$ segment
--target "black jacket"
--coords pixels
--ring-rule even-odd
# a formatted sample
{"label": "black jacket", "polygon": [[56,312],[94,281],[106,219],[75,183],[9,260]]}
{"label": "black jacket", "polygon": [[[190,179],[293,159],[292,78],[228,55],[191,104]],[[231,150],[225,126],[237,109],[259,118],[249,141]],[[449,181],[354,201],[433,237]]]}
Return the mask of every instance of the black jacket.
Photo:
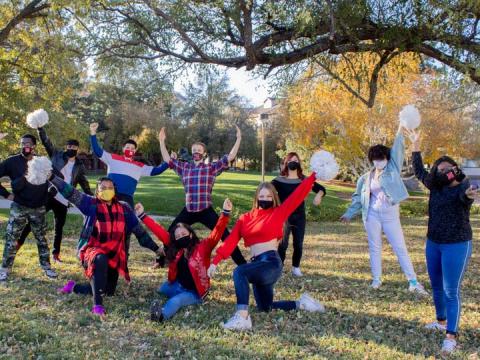
{"label": "black jacket", "polygon": [[[38,133],[42,143],[44,146],[52,162],[53,169],[55,174],[61,178],[64,179],[61,171],[68,161],[68,157],[64,151],[56,148],[48,137],[44,128],[38,128]],[[89,195],[93,195],[88,182],[85,175],[85,168],[82,162],[76,157],[72,172],[72,177],[71,184],[74,188],[79,184],[85,193]]]}
{"label": "black jacket", "polygon": [[[0,177],[8,176],[11,180],[11,186],[14,197],[14,201],[20,205],[32,208],[38,208],[45,205],[47,201],[48,189],[48,185],[47,183],[40,185],[34,185],[26,181],[25,174],[27,170],[27,159],[22,154],[18,154],[9,157],[0,163]],[[10,195],[10,192],[0,184],[0,195],[6,198]]]}

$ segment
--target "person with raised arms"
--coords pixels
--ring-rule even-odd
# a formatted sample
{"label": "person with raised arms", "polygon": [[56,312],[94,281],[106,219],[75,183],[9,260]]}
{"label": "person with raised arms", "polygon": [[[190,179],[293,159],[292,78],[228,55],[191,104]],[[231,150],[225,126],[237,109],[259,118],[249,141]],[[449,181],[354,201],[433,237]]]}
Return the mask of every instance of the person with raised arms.
{"label": "person with raised arms", "polygon": [[[206,145],[200,142],[195,142],[191,147],[193,162],[182,162],[170,156],[165,144],[166,138],[165,128],[162,128],[159,134],[159,142],[163,160],[169,163],[169,165],[181,179],[185,192],[185,206],[170,225],[169,232],[175,227],[177,223],[182,223],[190,225],[197,223],[201,223],[211,230],[213,230],[217,223],[219,218],[212,206],[212,192],[216,177],[228,168],[230,162],[236,158],[241,142],[241,130],[236,126],[237,131],[236,136],[236,141],[229,154],[223,156],[218,161],[205,163],[206,151]],[[235,248],[232,253],[232,258],[237,265],[243,264],[246,262],[239,249]],[[228,236],[229,232],[226,228],[222,236],[223,241]]]}
{"label": "person with raised arms", "polygon": [[312,189],[315,178],[315,172],[300,183],[300,184],[288,198],[281,205],[275,187],[269,182],[261,183],[257,188],[253,202],[252,210],[240,216],[231,233],[222,245],[218,248],[207,273],[210,278],[214,275],[220,262],[229,257],[242,237],[246,247],[250,247],[250,252],[252,256],[251,262],[237,266],[233,272],[233,278],[237,300],[236,313],[222,326],[226,329],[235,330],[247,330],[252,328],[252,322],[248,311],[250,286],[251,283],[258,311],[267,312],[273,309],[280,309],[285,311],[296,310],[304,310],[314,312],[325,312],[324,306],[305,292],[298,301],[273,301],[275,285],[281,275],[283,266],[278,251],[279,242],[283,236],[283,225],[290,215],[295,211]]}
{"label": "person with raised arms", "polygon": [[210,263],[211,254],[218,243],[227,226],[232,208],[232,204],[228,198],[223,203],[223,211],[214,229],[207,238],[201,240],[189,224],[177,223],[170,233],[146,214],[142,204],[137,204],[135,210],[137,215],[153,233],[167,248],[167,259],[169,263],[168,280],[162,284],[158,291],[161,295],[165,295],[168,299],[163,305],[158,300],[154,301],[151,307],[151,319],[155,321],[162,321],[170,318],[182,308],[191,305],[201,304],[208,293],[210,288],[210,280],[206,273]]}

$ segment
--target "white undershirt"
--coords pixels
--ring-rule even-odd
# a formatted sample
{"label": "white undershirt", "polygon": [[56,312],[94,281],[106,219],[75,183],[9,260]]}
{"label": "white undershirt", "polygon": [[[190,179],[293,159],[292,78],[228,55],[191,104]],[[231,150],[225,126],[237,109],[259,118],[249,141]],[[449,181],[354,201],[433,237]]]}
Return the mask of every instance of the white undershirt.
{"label": "white undershirt", "polygon": [[[63,176],[66,183],[71,184],[72,178],[73,169],[75,161],[75,160],[71,161],[70,159],[66,164],[61,170],[61,172]],[[55,197],[55,199],[61,203],[66,206],[68,206],[68,200],[66,199],[58,192]]]}
{"label": "white undershirt", "polygon": [[371,196],[370,203],[370,207],[375,210],[379,210],[386,209],[392,206],[392,205],[386,195],[382,188],[380,183],[379,178],[376,178],[375,174],[372,174],[370,181],[370,192]]}

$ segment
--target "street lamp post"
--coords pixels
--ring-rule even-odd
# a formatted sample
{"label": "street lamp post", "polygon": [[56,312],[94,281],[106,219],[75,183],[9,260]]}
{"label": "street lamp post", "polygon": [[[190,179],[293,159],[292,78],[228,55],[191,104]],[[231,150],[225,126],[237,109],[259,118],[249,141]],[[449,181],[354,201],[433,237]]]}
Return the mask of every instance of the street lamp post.
{"label": "street lamp post", "polygon": [[261,113],[258,122],[261,127],[261,170],[262,182],[265,182],[265,122],[268,118],[268,114],[266,113]]}

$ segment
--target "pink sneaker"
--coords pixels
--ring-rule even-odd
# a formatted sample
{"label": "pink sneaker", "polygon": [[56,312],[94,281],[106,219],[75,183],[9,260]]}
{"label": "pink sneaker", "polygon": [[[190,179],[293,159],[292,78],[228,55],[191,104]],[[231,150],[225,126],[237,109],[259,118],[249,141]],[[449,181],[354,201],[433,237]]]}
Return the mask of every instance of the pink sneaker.
{"label": "pink sneaker", "polygon": [[105,308],[101,305],[94,305],[94,307],[92,309],[92,313],[95,315],[101,316],[105,316]]}
{"label": "pink sneaker", "polygon": [[63,288],[59,288],[58,291],[59,292],[63,294],[69,294],[73,292],[73,289],[76,283],[72,280],[69,280],[64,286]]}

